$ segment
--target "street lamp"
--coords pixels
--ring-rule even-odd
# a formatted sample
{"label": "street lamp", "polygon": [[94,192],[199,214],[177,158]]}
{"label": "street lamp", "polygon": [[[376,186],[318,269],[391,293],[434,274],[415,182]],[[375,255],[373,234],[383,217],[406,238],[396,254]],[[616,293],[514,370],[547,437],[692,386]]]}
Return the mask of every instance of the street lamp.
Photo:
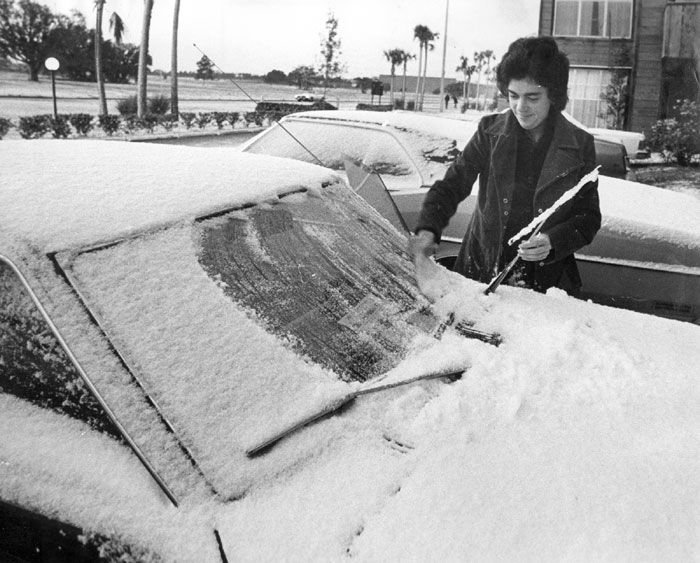
{"label": "street lamp", "polygon": [[58,119],[57,108],[56,94],[55,81],[55,71],[59,69],[60,65],[59,61],[55,57],[50,57],[46,59],[44,64],[47,70],[51,72],[52,87],[53,105],[53,111],[54,119]]}

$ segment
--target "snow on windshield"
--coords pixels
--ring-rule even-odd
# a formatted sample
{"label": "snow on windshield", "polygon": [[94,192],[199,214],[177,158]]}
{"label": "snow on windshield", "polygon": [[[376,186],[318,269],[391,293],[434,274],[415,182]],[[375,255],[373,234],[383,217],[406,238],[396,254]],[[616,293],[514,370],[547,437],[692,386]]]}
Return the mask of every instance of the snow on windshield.
{"label": "snow on windshield", "polygon": [[[104,248],[86,251],[64,264],[76,277],[78,287],[133,370],[154,397],[217,491],[230,498],[240,495],[276,456],[250,462],[241,451],[261,431],[283,416],[294,415],[325,396],[347,389],[345,382],[373,380],[410,356],[414,364],[416,351],[438,342],[428,334],[439,323],[411,282],[407,261],[402,255],[404,242],[381,217],[366,212],[362,200],[343,187],[325,189],[323,195],[293,194],[272,205],[261,205]],[[447,363],[456,369],[468,365],[468,353],[461,351],[431,358],[434,370]],[[306,453],[301,449],[292,460]]]}

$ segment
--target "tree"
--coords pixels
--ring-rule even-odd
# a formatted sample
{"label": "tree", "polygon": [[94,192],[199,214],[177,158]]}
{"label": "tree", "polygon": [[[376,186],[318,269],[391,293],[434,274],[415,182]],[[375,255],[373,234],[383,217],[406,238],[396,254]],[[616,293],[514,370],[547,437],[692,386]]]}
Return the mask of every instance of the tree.
{"label": "tree", "polygon": [[[425,92],[425,86],[427,75],[427,65],[428,51],[434,49],[434,45],[432,42],[438,38],[440,34],[432,32],[427,26],[419,25],[414,28],[414,38],[418,38],[421,55],[419,59],[419,83],[420,82],[421,59],[423,62],[423,74],[422,85],[420,91],[420,101],[416,100],[416,109],[422,110]],[[416,98],[418,98],[418,87],[416,93]]]}
{"label": "tree", "polygon": [[477,103],[477,109],[479,109],[480,86],[481,80],[482,72],[486,67],[486,76],[490,77],[490,65],[492,60],[496,60],[491,49],[473,53],[476,66],[476,72],[478,73],[477,82],[477,89],[476,93]]}
{"label": "tree", "polygon": [[142,119],[147,112],[147,77],[148,65],[147,61],[148,55],[151,17],[153,8],[154,0],[144,0],[144,9],[142,21],[141,42],[139,52],[138,75],[137,81],[138,85],[137,92],[137,116]]}
{"label": "tree", "polygon": [[340,61],[341,49],[341,42],[338,36],[338,20],[334,17],[332,13],[329,13],[325,24],[326,34],[321,43],[322,48],[321,51],[322,61],[319,70],[323,77],[324,85],[324,96],[330,79],[338,77],[342,73],[343,67]]}
{"label": "tree", "polygon": [[287,82],[288,78],[286,74],[280,70],[274,69],[267,73],[264,78],[264,82],[269,83],[283,84]]}
{"label": "tree", "polygon": [[12,0],[0,0],[0,56],[6,57],[24,63],[28,66],[30,81],[38,81],[39,74],[47,57],[55,55],[57,38],[55,32],[62,24],[61,18],[53,14],[48,7],[30,0],[20,0],[16,2]]}
{"label": "tree", "polygon": [[463,91],[462,96],[467,103],[467,107],[469,106],[468,95],[468,90],[471,78],[476,69],[476,65],[468,65],[468,57],[461,55],[460,58],[460,65],[456,69],[456,71],[461,71],[464,77],[463,86]]}
{"label": "tree", "polygon": [[288,77],[291,82],[296,83],[299,89],[308,89],[318,76],[314,68],[310,66],[304,65],[297,67],[289,73]]}
{"label": "tree", "polygon": [[178,71],[178,54],[177,50],[178,44],[179,13],[180,7],[180,0],[175,0],[174,5],[173,18],[171,52],[171,100],[171,113],[176,119],[179,115]]}
{"label": "tree", "polygon": [[[103,47],[102,27],[103,11],[106,0],[95,0],[96,18],[96,23],[94,33],[95,74],[98,87],[99,111],[100,115],[108,115],[105,90],[103,59],[102,51]],[[120,16],[114,11],[110,18],[109,25],[115,39],[116,44],[120,45],[124,29],[124,25]]]}
{"label": "tree", "polygon": [[394,86],[395,72],[396,66],[402,64],[404,51],[400,49],[396,48],[384,52],[384,56],[390,63],[390,73],[391,77],[390,86],[390,102],[393,107],[394,101]]}
{"label": "tree", "polygon": [[405,109],[406,80],[407,70],[407,62],[417,57],[413,54],[409,54],[408,52],[402,51],[402,64],[403,70],[402,93],[402,105]]}
{"label": "tree", "polygon": [[197,70],[195,74],[195,79],[208,80],[214,80],[214,63],[204,54],[197,62]]}

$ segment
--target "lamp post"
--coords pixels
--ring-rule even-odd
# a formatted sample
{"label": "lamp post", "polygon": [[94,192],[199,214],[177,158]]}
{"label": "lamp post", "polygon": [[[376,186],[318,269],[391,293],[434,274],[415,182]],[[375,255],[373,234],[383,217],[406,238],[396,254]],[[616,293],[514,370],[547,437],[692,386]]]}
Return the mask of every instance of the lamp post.
{"label": "lamp post", "polygon": [[51,72],[52,87],[53,107],[53,111],[54,119],[58,119],[57,108],[56,92],[55,83],[55,71],[59,69],[60,65],[59,61],[55,57],[50,57],[46,59],[44,64],[47,70]]}

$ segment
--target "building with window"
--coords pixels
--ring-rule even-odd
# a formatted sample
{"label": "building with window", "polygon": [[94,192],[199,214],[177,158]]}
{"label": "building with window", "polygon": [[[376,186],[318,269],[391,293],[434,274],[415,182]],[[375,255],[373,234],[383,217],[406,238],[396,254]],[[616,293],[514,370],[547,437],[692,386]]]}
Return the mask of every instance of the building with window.
{"label": "building with window", "polygon": [[671,115],[676,100],[681,98],[698,99],[700,70],[698,63],[700,52],[700,1],[636,0],[540,0],[539,35],[553,35],[571,62],[568,111],[578,120],[590,127],[605,127],[645,132],[658,119]]}

